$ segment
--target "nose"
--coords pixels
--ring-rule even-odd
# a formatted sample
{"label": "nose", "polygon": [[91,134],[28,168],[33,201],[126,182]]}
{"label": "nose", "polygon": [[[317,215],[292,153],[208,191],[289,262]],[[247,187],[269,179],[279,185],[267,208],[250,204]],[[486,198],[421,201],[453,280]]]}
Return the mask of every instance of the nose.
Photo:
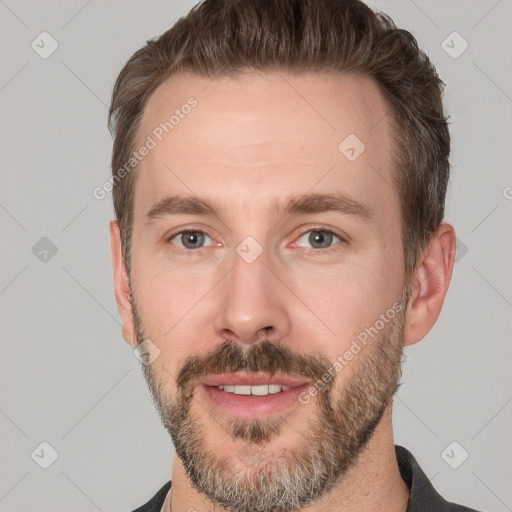
{"label": "nose", "polygon": [[285,288],[275,276],[269,265],[264,252],[254,261],[249,263],[235,253],[233,267],[223,281],[219,291],[219,301],[217,313],[214,319],[214,330],[221,339],[235,341],[245,345],[250,345],[263,339],[280,340],[290,334],[291,324],[290,317],[286,305]]}

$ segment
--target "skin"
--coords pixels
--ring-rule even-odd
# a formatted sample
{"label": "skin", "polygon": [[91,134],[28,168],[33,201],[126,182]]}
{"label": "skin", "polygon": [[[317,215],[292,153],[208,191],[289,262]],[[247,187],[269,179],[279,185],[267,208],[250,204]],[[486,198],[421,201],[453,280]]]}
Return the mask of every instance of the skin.
{"label": "skin", "polygon": [[[349,349],[352,340],[397,301],[404,287],[404,263],[401,237],[399,196],[391,185],[393,141],[386,104],[376,84],[369,78],[329,74],[293,75],[280,72],[210,79],[182,73],[166,81],[149,97],[140,128],[140,142],[193,95],[199,105],[141,161],[135,191],[131,283],[146,335],[161,351],[150,370],[162,385],[161,394],[174,400],[178,395],[176,379],[188,355],[205,355],[228,339],[248,349],[266,336],[279,341],[295,353],[322,354],[330,362]],[[398,471],[392,431],[392,403],[389,403],[367,446],[355,463],[326,495],[302,510],[310,512],[333,510],[404,511],[410,494]],[[410,290],[403,341],[408,346],[424,338],[438,318],[452,275],[455,252],[454,227],[443,222],[427,248],[421,253]],[[338,191],[367,206],[373,214],[370,220],[335,212],[288,216],[276,215],[271,207],[274,201],[313,192],[326,193]],[[112,220],[110,229],[115,291],[125,340],[135,348],[138,341],[117,222]],[[197,393],[192,400],[194,414],[207,428],[206,446],[219,458],[235,455],[242,446],[228,435],[226,419]],[[198,196],[217,203],[223,217],[183,214],[163,217],[146,223],[145,215],[160,199],[172,194]],[[285,420],[278,436],[264,448],[273,456],[301,445],[300,433],[318,413],[317,399],[295,409]],[[221,510],[193,487],[179,458],[175,456],[172,477],[172,511]],[[170,235],[190,227],[208,234],[203,249],[182,249],[178,236],[169,241]],[[312,229],[330,229],[338,235],[328,252],[311,246],[307,236]],[[351,132],[365,143],[365,151],[352,163],[337,148]],[[252,236],[264,251],[253,263],[247,263],[235,250],[247,236]],[[341,391],[358,371],[357,357],[336,375],[335,384]],[[170,495],[165,508],[170,511]]]}

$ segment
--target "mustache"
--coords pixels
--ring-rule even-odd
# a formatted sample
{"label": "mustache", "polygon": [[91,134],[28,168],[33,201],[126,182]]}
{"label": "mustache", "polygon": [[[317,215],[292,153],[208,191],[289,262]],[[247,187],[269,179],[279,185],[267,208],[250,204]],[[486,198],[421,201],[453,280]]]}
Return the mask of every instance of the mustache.
{"label": "mustache", "polygon": [[297,354],[281,343],[272,341],[267,338],[245,350],[238,342],[226,341],[203,356],[189,356],[186,360],[176,379],[177,387],[187,391],[191,382],[200,377],[218,374],[242,372],[251,373],[262,372],[272,375],[279,373],[296,377],[305,377],[314,381],[322,378],[331,365],[328,359],[322,355],[313,355],[301,353]]}

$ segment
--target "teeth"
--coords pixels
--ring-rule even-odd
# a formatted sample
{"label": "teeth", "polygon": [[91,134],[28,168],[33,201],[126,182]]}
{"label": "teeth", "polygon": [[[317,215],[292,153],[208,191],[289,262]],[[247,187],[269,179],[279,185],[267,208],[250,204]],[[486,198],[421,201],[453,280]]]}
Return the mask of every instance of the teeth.
{"label": "teeth", "polygon": [[[264,396],[269,394],[271,393],[275,393],[276,391],[270,390],[270,385],[260,385],[256,386],[252,386],[251,389],[251,394],[260,396]],[[277,391],[278,392],[282,391],[281,390],[281,386],[277,386],[273,385],[271,387],[273,388],[277,387]]]}
{"label": "teeth", "polygon": [[265,396],[269,394],[274,394],[290,389],[291,386],[284,386],[276,384],[272,384],[268,385],[259,385],[255,386],[241,385],[224,385],[216,386],[222,390],[239,395],[248,395]]}
{"label": "teeth", "polygon": [[251,393],[251,386],[234,386],[234,393],[240,395],[250,395]]}

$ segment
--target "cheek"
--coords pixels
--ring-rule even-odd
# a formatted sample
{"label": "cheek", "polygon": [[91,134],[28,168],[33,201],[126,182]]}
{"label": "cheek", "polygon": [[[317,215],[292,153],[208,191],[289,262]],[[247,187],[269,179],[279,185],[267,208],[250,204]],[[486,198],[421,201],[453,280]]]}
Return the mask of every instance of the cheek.
{"label": "cheek", "polygon": [[[190,264],[186,265],[171,264],[164,256],[152,254],[148,249],[146,254],[140,253],[134,256],[132,271],[135,296],[139,312],[145,328],[144,334],[158,346],[161,354],[161,363],[154,365],[154,371],[166,380],[174,378],[187,357],[205,352],[210,346],[213,332],[212,325],[216,307],[222,306],[215,299],[215,285],[222,276],[213,265]],[[169,382],[167,390],[171,391],[172,386]]]}
{"label": "cheek", "polygon": [[333,360],[347,349],[354,338],[363,331],[374,324],[393,304],[401,291],[401,284],[396,273],[396,262],[389,263],[390,256],[385,257],[381,249],[373,254],[366,253],[366,257],[347,265],[336,267],[326,267],[316,266],[289,274],[288,279],[291,288],[307,307],[311,314],[304,309],[304,304],[295,310],[295,320],[300,326],[300,330],[304,332],[316,333],[316,344],[323,353]]}
{"label": "cheek", "polygon": [[180,332],[189,321],[201,308],[201,301],[212,289],[215,283],[214,279],[209,279],[204,275],[199,276],[195,273],[168,269],[164,272],[154,268],[147,268],[134,272],[135,295],[138,308],[145,325],[150,326],[152,334],[158,339],[167,338],[171,339],[176,337],[176,332]]}
{"label": "cheek", "polygon": [[[374,308],[372,303],[375,299],[374,289],[375,285],[370,272],[364,271],[356,274],[355,269],[344,268],[330,271],[318,270],[302,275],[296,286],[297,294],[317,317],[331,330],[340,341],[348,335],[361,324]],[[311,322],[315,317],[311,316]]]}

